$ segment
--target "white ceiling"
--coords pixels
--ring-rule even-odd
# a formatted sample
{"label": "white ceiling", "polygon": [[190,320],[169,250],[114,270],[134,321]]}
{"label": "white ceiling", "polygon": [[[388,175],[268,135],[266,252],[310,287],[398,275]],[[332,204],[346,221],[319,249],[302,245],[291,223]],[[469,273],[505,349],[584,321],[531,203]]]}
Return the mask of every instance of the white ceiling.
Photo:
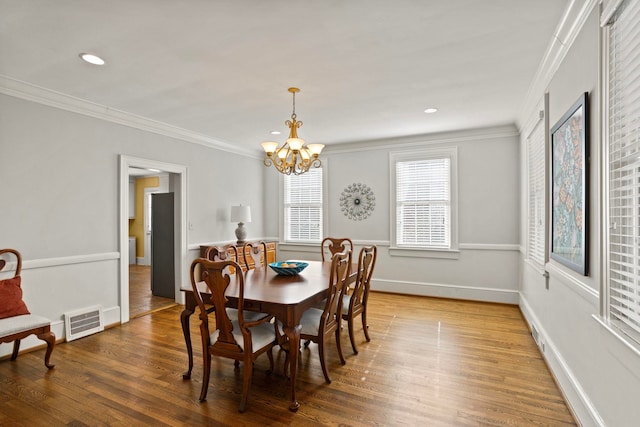
{"label": "white ceiling", "polygon": [[[414,135],[514,123],[528,89],[567,5],[567,0],[305,0],[83,0],[0,0],[0,75],[195,132],[243,149],[260,150],[259,143],[270,139],[281,141],[286,138],[285,120],[291,115],[291,97],[286,88],[297,85],[302,90],[296,97],[296,114],[304,124],[298,134],[308,142],[331,144]],[[77,55],[88,51],[102,56],[107,62],[102,68],[82,62]],[[427,115],[422,111],[428,107],[439,107],[439,113]],[[278,130],[284,134],[273,138],[268,132]]]}

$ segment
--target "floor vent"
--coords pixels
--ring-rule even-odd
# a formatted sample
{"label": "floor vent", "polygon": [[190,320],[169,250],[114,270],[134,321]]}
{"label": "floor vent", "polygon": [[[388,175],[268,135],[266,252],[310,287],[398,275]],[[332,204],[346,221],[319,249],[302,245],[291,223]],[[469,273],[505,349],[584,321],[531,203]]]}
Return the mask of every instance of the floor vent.
{"label": "floor vent", "polygon": [[531,324],[531,332],[532,336],[537,344],[539,345],[539,333],[535,325]]}
{"label": "floor vent", "polygon": [[93,306],[71,312],[64,313],[65,323],[66,341],[71,341],[104,330],[104,326],[103,315],[101,306]]}

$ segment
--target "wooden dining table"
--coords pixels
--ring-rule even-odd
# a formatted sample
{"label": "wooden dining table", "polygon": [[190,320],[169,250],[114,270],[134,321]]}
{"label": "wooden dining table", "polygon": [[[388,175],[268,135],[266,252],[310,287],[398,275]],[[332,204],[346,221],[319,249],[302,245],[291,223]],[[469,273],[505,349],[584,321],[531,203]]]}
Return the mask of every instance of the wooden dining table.
{"label": "wooden dining table", "polygon": [[[326,298],[331,271],[331,262],[311,261],[303,261],[309,264],[307,268],[297,275],[288,276],[284,275],[278,275],[269,268],[252,269],[245,272],[244,302],[244,309],[272,314],[282,323],[284,332],[289,339],[289,349],[298,349],[300,344],[301,318],[304,311],[319,304]],[[197,304],[191,287],[181,289],[185,294],[185,308],[181,314],[181,322],[188,354],[188,370],[183,375],[183,379],[190,379],[193,366],[193,353],[190,335],[189,320],[196,308]],[[296,412],[300,406],[295,393],[296,376],[298,359],[298,351],[289,351],[291,367],[290,373],[291,395],[290,410]],[[238,301],[238,286],[232,281],[227,290],[226,296],[230,307],[237,307]],[[198,290],[205,304],[210,303],[210,293],[205,283],[198,283]],[[355,281],[357,270],[357,265],[352,265],[349,275],[348,283]]]}

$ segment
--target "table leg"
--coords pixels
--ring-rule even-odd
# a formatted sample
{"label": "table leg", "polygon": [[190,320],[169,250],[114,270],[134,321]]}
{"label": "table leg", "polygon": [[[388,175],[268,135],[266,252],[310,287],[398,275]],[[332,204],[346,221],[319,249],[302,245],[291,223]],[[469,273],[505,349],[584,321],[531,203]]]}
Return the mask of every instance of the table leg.
{"label": "table leg", "polygon": [[293,327],[285,326],[283,329],[288,338],[289,342],[290,375],[291,389],[291,402],[288,409],[293,412],[297,411],[300,405],[295,396],[295,388],[297,368],[300,341],[301,325],[297,325]]}
{"label": "table leg", "polygon": [[183,374],[183,379],[190,379],[193,366],[193,353],[189,325],[189,320],[194,311],[189,308],[185,308],[182,312],[180,316],[182,327],[184,337],[187,349],[188,357],[188,371]]}

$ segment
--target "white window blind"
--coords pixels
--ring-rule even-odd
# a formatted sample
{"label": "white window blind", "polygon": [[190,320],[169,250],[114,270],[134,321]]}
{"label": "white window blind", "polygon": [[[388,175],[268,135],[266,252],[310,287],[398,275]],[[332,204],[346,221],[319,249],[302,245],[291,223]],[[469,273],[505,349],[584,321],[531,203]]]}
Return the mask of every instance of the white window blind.
{"label": "white window blind", "polygon": [[527,254],[530,261],[542,268],[544,267],[545,259],[545,238],[546,234],[545,223],[545,211],[546,207],[545,198],[545,190],[546,186],[545,177],[545,129],[543,116],[538,121],[527,139],[528,179],[528,212],[529,216],[528,221],[528,231]]}
{"label": "white window blind", "polygon": [[617,11],[609,31],[609,121],[608,125],[609,137],[608,154],[609,218],[608,312],[610,321],[636,340],[640,341],[640,1],[625,1]]}
{"label": "white window blind", "polygon": [[314,168],[301,175],[284,175],[284,220],[285,240],[296,242],[319,242],[322,236],[323,186],[323,177],[322,168]]}
{"label": "white window blind", "polygon": [[451,162],[449,157],[407,161],[398,161],[395,168],[396,172],[396,244],[400,246],[445,248],[450,248],[450,203],[451,199],[450,184],[450,176]]}

